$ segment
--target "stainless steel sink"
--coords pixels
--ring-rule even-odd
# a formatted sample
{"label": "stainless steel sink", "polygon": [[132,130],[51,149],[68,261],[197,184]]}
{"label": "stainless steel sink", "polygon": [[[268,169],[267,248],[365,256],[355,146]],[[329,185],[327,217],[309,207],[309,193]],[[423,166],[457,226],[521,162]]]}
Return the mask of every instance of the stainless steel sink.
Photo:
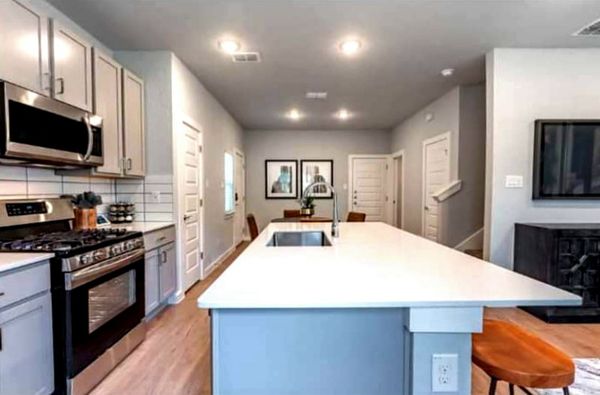
{"label": "stainless steel sink", "polygon": [[267,244],[267,246],[275,247],[298,246],[330,246],[332,245],[325,233],[321,231],[291,231],[289,232],[274,232],[272,237]]}

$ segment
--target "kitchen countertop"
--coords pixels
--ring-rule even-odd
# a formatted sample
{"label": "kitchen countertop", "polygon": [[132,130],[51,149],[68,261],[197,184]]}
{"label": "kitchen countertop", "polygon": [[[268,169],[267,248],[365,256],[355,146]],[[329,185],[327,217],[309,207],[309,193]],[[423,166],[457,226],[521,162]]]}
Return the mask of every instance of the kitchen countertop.
{"label": "kitchen countertop", "polygon": [[0,273],[11,270],[16,269],[28,265],[47,260],[55,256],[51,253],[30,253],[20,252],[16,253],[8,252],[2,252],[0,255]]}
{"label": "kitchen countertop", "polygon": [[176,225],[172,222],[134,222],[132,223],[122,223],[118,224],[118,223],[111,224],[111,228],[125,228],[131,231],[139,231],[144,233],[148,233],[165,228]]}
{"label": "kitchen countertop", "polygon": [[582,300],[577,296],[450,248],[382,223],[340,223],[340,238],[333,240],[333,247],[266,247],[274,231],[324,230],[329,237],[331,225],[322,223],[271,223],[219,278],[198,299],[198,307],[203,308],[361,308],[386,307],[457,307],[476,306],[507,307],[519,305],[578,305]]}

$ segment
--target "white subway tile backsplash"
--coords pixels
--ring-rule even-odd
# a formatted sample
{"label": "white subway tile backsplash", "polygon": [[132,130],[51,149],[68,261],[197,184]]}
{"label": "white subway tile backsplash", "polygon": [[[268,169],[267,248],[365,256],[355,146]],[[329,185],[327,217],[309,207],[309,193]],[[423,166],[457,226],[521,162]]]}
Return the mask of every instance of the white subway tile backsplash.
{"label": "white subway tile backsplash", "polygon": [[26,170],[24,167],[6,166],[0,166],[0,180],[22,180],[20,181],[26,180]]}
{"label": "white subway tile backsplash", "polygon": [[27,182],[23,180],[23,181],[0,180],[0,195],[23,196],[27,196]]}
{"label": "white subway tile backsplash", "polygon": [[[57,197],[63,194],[76,194],[91,190],[101,195],[104,203],[97,208],[100,213],[107,213],[110,204],[122,201],[136,203],[136,220],[154,222],[173,221],[173,177],[169,175],[148,175],[144,180],[136,179],[127,180],[123,179],[95,178],[84,176],[63,176],[55,174],[54,170],[41,168],[29,168],[17,166],[6,166],[0,165],[0,199],[16,199]],[[160,192],[158,200],[154,197],[153,192]]]}
{"label": "white subway tile backsplash", "polygon": [[94,191],[94,192],[102,195],[107,194],[114,194],[114,189],[113,184],[104,183],[100,183],[96,182],[93,180],[91,183],[90,190]]}
{"label": "white subway tile backsplash", "polygon": [[150,192],[157,191],[163,193],[172,193],[173,189],[171,184],[147,184],[146,187],[145,192]]}
{"label": "white subway tile backsplash", "polygon": [[171,193],[160,193],[158,196],[159,201],[155,201],[154,196],[151,192],[146,192],[144,198],[146,202],[155,203],[173,203],[173,194]]}
{"label": "white subway tile backsplash", "polygon": [[173,205],[169,203],[150,203],[146,202],[145,205],[145,211],[146,213],[153,212],[172,213],[173,211]]}
{"label": "white subway tile backsplash", "polygon": [[[173,178],[171,175],[149,175],[143,180],[117,180],[115,184],[116,194],[117,201],[131,202],[136,204],[136,220],[141,221],[155,222],[159,221],[172,221],[173,217],[173,188],[172,184]],[[159,201],[155,201],[152,192],[160,192],[160,197]]]}
{"label": "white subway tile backsplash", "polygon": [[27,192],[28,196],[36,195],[36,197],[39,195],[50,196],[54,195],[54,196],[62,194],[62,184],[56,182],[34,181],[27,181]]}
{"label": "white subway tile backsplash", "polygon": [[50,169],[34,168],[26,168],[27,181],[44,181],[51,182],[62,183],[62,176],[56,175],[54,171]]}
{"label": "white subway tile backsplash", "polygon": [[144,185],[142,184],[124,184],[120,182],[119,181],[116,188],[117,194],[136,194],[134,193],[143,194],[144,192]]}

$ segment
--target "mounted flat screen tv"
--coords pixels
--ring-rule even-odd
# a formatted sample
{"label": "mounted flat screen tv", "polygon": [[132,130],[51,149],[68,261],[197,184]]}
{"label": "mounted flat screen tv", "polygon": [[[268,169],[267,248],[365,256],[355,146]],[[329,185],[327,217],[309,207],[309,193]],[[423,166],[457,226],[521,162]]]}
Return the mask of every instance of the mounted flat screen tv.
{"label": "mounted flat screen tv", "polygon": [[533,199],[600,199],[600,120],[536,120],[535,125],[535,149],[534,154]]}

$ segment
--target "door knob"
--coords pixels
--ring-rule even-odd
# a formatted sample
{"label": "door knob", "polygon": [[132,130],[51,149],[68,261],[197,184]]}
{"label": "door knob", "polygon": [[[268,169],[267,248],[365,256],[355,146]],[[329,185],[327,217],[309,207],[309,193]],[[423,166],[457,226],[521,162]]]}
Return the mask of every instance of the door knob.
{"label": "door knob", "polygon": [[183,218],[184,221],[187,221],[190,217],[191,219],[191,215],[184,215]]}

